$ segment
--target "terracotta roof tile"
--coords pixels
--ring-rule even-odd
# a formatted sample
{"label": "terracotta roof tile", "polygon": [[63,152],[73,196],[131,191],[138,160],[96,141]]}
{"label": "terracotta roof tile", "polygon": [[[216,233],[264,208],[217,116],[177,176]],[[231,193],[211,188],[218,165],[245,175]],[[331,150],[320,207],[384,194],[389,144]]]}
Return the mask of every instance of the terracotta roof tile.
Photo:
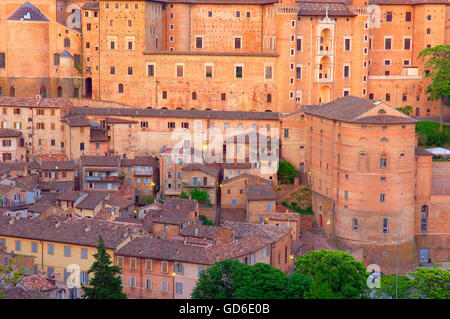
{"label": "terracotta roof tile", "polygon": [[120,163],[120,156],[82,156],[81,158],[81,162],[83,166],[114,167],[119,167]]}
{"label": "terracotta roof tile", "polygon": [[244,119],[255,120],[278,120],[279,113],[271,112],[253,112],[231,111],[217,111],[195,110],[179,110],[157,109],[120,108],[105,108],[83,107],[74,107],[70,110],[70,114],[75,115],[86,115],[109,116],[149,117],[181,118],[198,119],[204,118],[217,119],[239,119],[246,120]]}
{"label": "terracotta roof tile", "polygon": [[22,136],[22,132],[12,129],[4,128],[0,128],[0,138],[17,137],[18,137]]}
{"label": "terracotta roof tile", "polygon": [[272,185],[267,185],[258,184],[254,185],[248,185],[246,190],[247,196],[247,200],[251,201],[266,200],[276,200],[276,195],[273,189]]}

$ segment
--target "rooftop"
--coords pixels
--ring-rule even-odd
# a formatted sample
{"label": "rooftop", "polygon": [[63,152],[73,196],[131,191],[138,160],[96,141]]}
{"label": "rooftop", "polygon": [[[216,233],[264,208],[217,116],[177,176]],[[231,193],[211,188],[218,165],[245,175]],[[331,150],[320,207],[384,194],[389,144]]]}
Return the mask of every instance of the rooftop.
{"label": "rooftop", "polygon": [[[328,119],[351,123],[376,124],[407,124],[416,123],[416,121],[391,107],[381,102],[347,95],[325,104],[314,106],[302,106],[305,113]],[[380,109],[382,108],[384,112],[382,113],[373,112],[374,109]]]}
{"label": "rooftop", "polygon": [[120,108],[81,107],[73,107],[70,111],[71,115],[113,116],[145,117],[157,117],[191,119],[225,119],[258,120],[278,120],[278,113],[274,112],[253,112],[231,111],[218,111],[196,110],[179,110],[157,109]]}
{"label": "rooftop", "polygon": [[20,137],[22,134],[23,133],[17,130],[5,128],[0,128],[0,138],[7,138]]}
{"label": "rooftop", "polygon": [[251,201],[266,200],[276,200],[277,198],[272,185],[268,185],[257,184],[253,185],[248,185],[247,188],[247,200]]}
{"label": "rooftop", "polygon": [[120,156],[83,156],[80,158],[82,166],[108,167],[119,167],[120,163]]}

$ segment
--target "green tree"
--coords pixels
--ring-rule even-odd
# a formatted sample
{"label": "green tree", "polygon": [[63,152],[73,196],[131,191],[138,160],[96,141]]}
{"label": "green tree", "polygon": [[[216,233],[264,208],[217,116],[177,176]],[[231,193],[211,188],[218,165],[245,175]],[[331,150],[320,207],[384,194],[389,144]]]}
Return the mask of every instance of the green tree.
{"label": "green tree", "polygon": [[431,78],[432,82],[427,88],[425,92],[430,94],[431,100],[441,100],[440,115],[440,132],[443,132],[443,128],[444,100],[447,100],[447,107],[450,96],[450,45],[438,45],[431,48],[426,48],[419,53],[418,58],[424,61],[424,76],[427,78]]}
{"label": "green tree", "polygon": [[202,222],[202,225],[213,226],[214,226],[214,223],[205,216],[203,215],[201,215],[199,216]]}
{"label": "green tree", "polygon": [[291,184],[292,183],[294,178],[298,175],[298,173],[294,166],[290,163],[286,161],[280,161],[279,164],[277,175],[278,179],[283,183]]}
{"label": "green tree", "polygon": [[285,293],[288,282],[288,277],[282,271],[264,263],[256,263],[250,267],[239,287],[236,292],[235,297],[237,299],[281,299],[285,298],[286,293]]}
{"label": "green tree", "polygon": [[286,289],[286,299],[304,299],[307,292],[310,291],[313,281],[311,278],[306,275],[296,272],[295,272],[289,276],[289,278]]}
{"label": "green tree", "polygon": [[407,105],[403,107],[397,107],[396,109],[401,112],[405,114],[406,115],[410,116],[411,115],[413,110],[412,106]]}
{"label": "green tree", "polygon": [[432,268],[417,268],[415,273],[409,273],[407,274],[414,277],[411,283],[412,291],[413,291],[412,296],[419,299],[450,299],[450,269],[442,269],[436,267]]}
{"label": "green tree", "polygon": [[395,273],[390,275],[383,275],[380,280],[381,284],[381,288],[376,288],[374,296],[377,298],[381,298],[386,299],[391,298],[396,299],[396,289],[397,291],[397,299],[407,299],[411,298],[411,290],[412,280],[406,276],[402,275],[398,275],[396,281],[396,277]]}
{"label": "green tree", "polygon": [[190,193],[192,199],[195,199],[202,203],[207,203],[209,200],[209,193],[208,195],[207,191],[203,191],[197,188],[195,188],[191,190]]}
{"label": "green tree", "polygon": [[[19,262],[19,260],[23,258],[23,255],[17,255],[17,256],[13,258],[5,265],[0,265],[0,282],[6,283],[10,284],[11,288],[16,286],[19,281],[25,276],[25,268],[22,266],[18,266]],[[0,298],[4,297],[4,295],[5,294],[0,292]]]}
{"label": "green tree", "polygon": [[200,276],[196,284],[191,295],[192,299],[231,299],[235,297],[236,292],[240,287],[244,278],[248,272],[250,266],[246,265],[235,260],[225,260],[214,263],[214,265],[201,272]]}
{"label": "green tree", "polygon": [[147,205],[153,203],[154,199],[154,196],[150,195],[146,196],[144,196],[141,198],[141,202]]}
{"label": "green tree", "polygon": [[363,263],[353,258],[349,253],[342,251],[335,251],[322,250],[318,251],[312,251],[310,254],[299,256],[295,262],[296,266],[296,272],[306,275],[314,280],[310,290],[307,295],[308,298],[323,298],[332,299],[353,298],[351,299],[361,298],[366,291],[366,282],[368,275],[364,267]]}
{"label": "green tree", "polygon": [[182,199],[189,199],[189,195],[183,191],[182,191],[180,195],[178,196]]}
{"label": "green tree", "polygon": [[112,262],[109,255],[106,250],[103,238],[99,235],[99,243],[97,248],[97,252],[94,256],[95,260],[88,271],[89,274],[93,273],[94,275],[89,282],[89,286],[81,285],[84,292],[83,299],[125,299],[127,298],[126,294],[122,292],[122,286],[121,279],[116,275],[120,274],[120,267],[112,265]]}

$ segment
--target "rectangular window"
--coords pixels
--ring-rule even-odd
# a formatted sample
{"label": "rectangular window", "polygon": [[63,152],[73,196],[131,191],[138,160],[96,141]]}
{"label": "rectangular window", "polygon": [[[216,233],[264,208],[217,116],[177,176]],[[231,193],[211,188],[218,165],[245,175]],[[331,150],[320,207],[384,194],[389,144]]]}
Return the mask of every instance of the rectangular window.
{"label": "rectangular window", "polygon": [[149,278],[147,278],[145,282],[146,282],[145,287],[146,289],[151,290],[152,288],[152,280]]}
{"label": "rectangular window", "polygon": [[71,251],[70,246],[64,246],[64,253],[65,257],[70,257],[71,255]]}
{"label": "rectangular window", "polygon": [[386,12],[386,22],[392,22],[392,12]]}
{"label": "rectangular window", "polygon": [[32,252],[37,253],[38,249],[38,244],[36,242],[32,242]]}
{"label": "rectangular window", "polygon": [[82,248],[81,251],[81,258],[83,259],[87,259],[88,255],[87,257],[88,252],[86,248]]}
{"label": "rectangular window", "polygon": [[409,38],[405,38],[404,41],[404,50],[410,50],[411,48],[411,39]]}
{"label": "rectangular window", "polygon": [[136,259],[134,258],[130,258],[130,268],[132,269],[136,269]]}
{"label": "rectangular window", "polygon": [[205,64],[205,77],[210,78],[214,77],[213,76],[213,65],[209,64]]}
{"label": "rectangular window", "polygon": [[118,266],[121,268],[123,268],[123,257],[121,256],[117,256],[117,261],[116,259],[117,263],[117,267]]}
{"label": "rectangular window", "polygon": [[203,47],[203,38],[202,36],[198,36],[194,39],[196,39],[196,48],[198,49],[202,49]]}
{"label": "rectangular window", "polygon": [[133,68],[132,67],[128,67],[128,75],[133,75]]}
{"label": "rectangular window", "polygon": [[385,202],[385,194],[380,194],[380,202]]}
{"label": "rectangular window", "polygon": [[136,286],[136,277],[132,276],[130,276],[129,285],[131,288],[135,288]]}
{"label": "rectangular window", "polygon": [[54,245],[52,244],[48,244],[48,253],[49,255],[53,255],[54,253]]}
{"label": "rectangular window", "polygon": [[350,51],[351,49],[351,40],[350,38],[346,38],[344,41],[344,50],[346,51]]}
{"label": "rectangular window", "polygon": [[265,78],[268,79],[272,79],[272,66],[266,66],[265,69]]}
{"label": "rectangular window", "polygon": [[301,38],[297,38],[296,46],[296,50],[299,51],[301,51],[302,47],[302,40]]}
{"label": "rectangular window", "polygon": [[350,72],[350,66],[346,65],[345,67],[344,65],[344,73],[343,77],[345,78],[349,78]]}
{"label": "rectangular window", "polygon": [[115,74],[115,68],[116,67],[112,66],[110,68],[110,74],[113,75]]}
{"label": "rectangular window", "polygon": [[301,79],[302,75],[302,68],[299,66],[297,66],[296,69],[296,77],[297,79]]}
{"label": "rectangular window", "polygon": [[168,281],[166,280],[161,280],[161,291],[164,292],[168,292]]}
{"label": "rectangular window", "polygon": [[161,261],[161,272],[164,273],[168,273],[168,262],[166,261]]}
{"label": "rectangular window", "polygon": [[271,94],[267,94],[266,97],[266,101],[267,103],[271,103],[272,101],[272,95]]}
{"label": "rectangular window", "polygon": [[241,46],[242,42],[241,44],[242,38],[240,37],[235,37],[234,40],[234,49],[241,49]]}
{"label": "rectangular window", "polygon": [[238,78],[243,78],[243,67],[241,66],[235,66],[235,77]]}
{"label": "rectangular window", "polygon": [[155,65],[151,64],[149,64],[147,68],[147,74],[148,76],[152,76],[152,78],[155,74]]}
{"label": "rectangular window", "polygon": [[162,97],[163,99],[167,99],[167,91],[163,91],[162,93]]}
{"label": "rectangular window", "polygon": [[385,38],[385,44],[384,49],[387,50],[391,50],[392,46],[392,38]]}
{"label": "rectangular window", "polygon": [[5,53],[0,53],[0,68],[5,68],[6,66],[6,60]]}
{"label": "rectangular window", "polygon": [[183,77],[184,75],[184,66],[182,65],[176,65],[176,76],[179,77]]}
{"label": "rectangular window", "polygon": [[181,274],[182,276],[184,272],[183,265],[184,264],[179,263],[175,263],[174,268],[174,272],[177,274]]}
{"label": "rectangular window", "polygon": [[411,12],[406,12],[405,19],[406,22],[411,22]]}
{"label": "rectangular window", "polygon": [[149,272],[152,271],[152,260],[145,260],[145,271]]}

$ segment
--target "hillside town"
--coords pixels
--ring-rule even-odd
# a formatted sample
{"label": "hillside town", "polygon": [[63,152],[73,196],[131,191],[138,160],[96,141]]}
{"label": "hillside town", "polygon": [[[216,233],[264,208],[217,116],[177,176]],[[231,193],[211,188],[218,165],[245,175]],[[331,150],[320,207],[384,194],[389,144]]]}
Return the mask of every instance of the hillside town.
{"label": "hillside town", "polygon": [[[376,280],[401,276],[402,280],[419,280],[421,272],[429,270],[450,279],[450,148],[449,68],[437,71],[422,56],[441,49],[440,60],[450,66],[450,6],[447,0],[202,0],[31,0],[2,0],[0,4],[0,259],[0,299],[68,299],[93,298],[95,264],[110,256],[112,277],[121,288],[114,298],[143,299],[210,299],[218,297],[205,288],[215,266],[255,274],[273,273],[288,287],[300,274],[310,288],[320,284],[308,258],[327,256],[357,263],[362,292],[369,274]],[[358,298],[364,293],[295,291],[283,288],[279,295],[272,286],[260,298],[339,298]],[[238,290],[221,298],[260,299],[250,280],[243,279]],[[442,91],[433,91],[436,71],[445,73]],[[440,296],[449,299],[448,285]],[[418,293],[413,283],[409,292]]]}

